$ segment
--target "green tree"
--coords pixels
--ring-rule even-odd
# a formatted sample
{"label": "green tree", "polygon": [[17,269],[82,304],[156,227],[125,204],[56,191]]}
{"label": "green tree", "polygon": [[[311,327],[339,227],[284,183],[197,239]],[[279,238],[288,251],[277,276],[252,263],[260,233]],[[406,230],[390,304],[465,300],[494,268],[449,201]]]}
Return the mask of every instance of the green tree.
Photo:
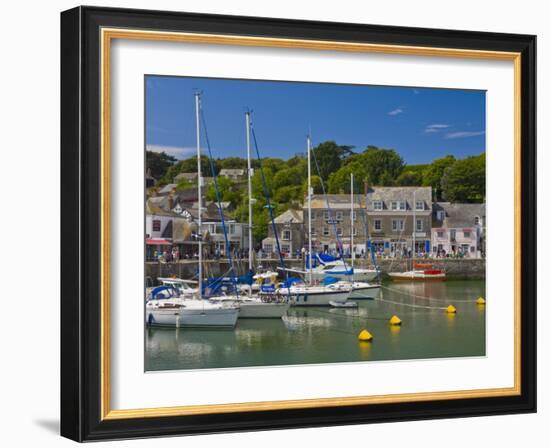
{"label": "green tree", "polygon": [[[326,181],[330,174],[338,170],[341,166],[344,159],[352,154],[352,146],[340,145],[333,141],[327,141],[320,144],[313,149],[315,157],[319,166],[319,173],[321,178]],[[314,160],[312,160],[312,174],[317,172]]]}
{"label": "green tree", "polygon": [[[235,205],[240,204],[242,196],[242,191],[235,188],[235,184],[232,180],[228,178],[223,176],[216,177],[220,199],[223,202],[228,201]],[[208,200],[213,201],[217,201],[216,188],[215,183],[211,182],[208,186],[206,190],[206,196]]]}
{"label": "green tree", "polygon": [[452,202],[463,202],[470,203],[483,202],[485,199],[485,153],[455,161],[452,165],[446,168],[441,180],[442,195],[443,199]]}
{"label": "green tree", "polygon": [[422,185],[423,176],[421,172],[412,170],[405,169],[396,179],[395,184],[399,186],[418,186]]}
{"label": "green tree", "polygon": [[152,176],[157,180],[164,176],[168,168],[178,161],[176,158],[170,155],[165,152],[146,151],[146,166],[150,171]]}
{"label": "green tree", "polygon": [[354,179],[354,193],[362,193],[364,189],[364,184],[368,174],[365,166],[360,159],[356,159],[353,161],[348,163],[335,172],[330,175],[328,182],[328,192],[333,194],[344,193],[349,194],[351,191],[351,173],[353,173]]}
{"label": "green tree", "polygon": [[437,200],[442,200],[442,192],[441,181],[446,169],[452,166],[457,161],[453,155],[446,155],[446,156],[438,159],[434,159],[425,169],[423,173],[422,185],[427,186],[431,186]]}
{"label": "green tree", "polygon": [[403,160],[395,150],[379,148],[374,146],[369,146],[362,154],[362,160],[366,173],[366,180],[370,185],[389,186],[394,185],[396,180],[403,170],[405,165]]}
{"label": "green tree", "polygon": [[187,189],[196,187],[196,182],[189,181],[185,179],[182,179],[182,180],[178,182],[176,187],[176,191],[182,191]]}
{"label": "green tree", "polygon": [[216,160],[216,163],[219,169],[247,169],[247,159],[242,158],[238,157],[228,157]]}

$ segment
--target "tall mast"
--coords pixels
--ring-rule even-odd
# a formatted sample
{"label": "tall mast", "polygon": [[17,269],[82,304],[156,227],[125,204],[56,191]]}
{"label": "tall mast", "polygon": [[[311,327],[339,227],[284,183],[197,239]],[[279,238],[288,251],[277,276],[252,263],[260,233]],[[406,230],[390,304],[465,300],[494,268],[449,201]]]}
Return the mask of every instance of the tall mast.
{"label": "tall mast", "polygon": [[354,184],[353,179],[354,181],[353,172],[350,175],[350,186],[351,196],[350,201],[351,205],[350,218],[351,226],[350,224],[350,229],[351,237],[350,235],[351,249],[351,265],[353,271],[355,258],[354,241],[354,217],[355,219],[354,212]]}
{"label": "tall mast", "polygon": [[413,191],[413,221],[412,244],[413,246],[412,251],[411,270],[414,270],[415,249],[416,243],[415,245],[416,239],[415,241],[416,233],[416,201],[415,199],[416,195],[416,191]]}
{"label": "tall mast", "polygon": [[311,162],[310,158],[311,146],[310,137],[308,134],[307,139],[307,163],[308,181],[307,185],[308,197],[308,254],[309,258],[308,269],[309,284],[313,283],[312,282],[312,230],[311,207]]}
{"label": "tall mast", "polygon": [[248,185],[248,203],[249,225],[248,233],[249,247],[249,270],[252,271],[253,269],[253,237],[252,226],[253,222],[252,205],[252,175],[251,158],[250,135],[250,112],[245,112],[246,124],[246,135],[247,151]]}
{"label": "tall mast", "polygon": [[195,92],[196,126],[196,135],[197,157],[197,169],[198,191],[198,293],[199,299],[202,295],[202,190],[201,161],[200,136],[200,92]]}

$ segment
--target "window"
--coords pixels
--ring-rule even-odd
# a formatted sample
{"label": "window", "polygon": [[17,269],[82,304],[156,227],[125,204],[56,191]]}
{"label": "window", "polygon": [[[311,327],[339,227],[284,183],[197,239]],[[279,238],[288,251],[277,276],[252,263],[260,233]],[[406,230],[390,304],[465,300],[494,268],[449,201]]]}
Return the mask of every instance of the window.
{"label": "window", "polygon": [[316,215],[314,211],[312,211],[311,214],[311,218],[313,221],[316,217]]}
{"label": "window", "polygon": [[437,237],[439,238],[443,238],[444,236],[444,232],[442,231],[437,231]]}
{"label": "window", "polygon": [[404,201],[392,201],[391,204],[391,210],[406,210],[406,202]]}
{"label": "window", "polygon": [[464,231],[463,234],[464,234],[464,238],[470,238],[471,236],[471,232],[469,231]]}
{"label": "window", "polygon": [[443,210],[438,210],[437,213],[437,220],[442,221],[443,221],[445,215]]}
{"label": "window", "polygon": [[477,215],[474,219],[474,224],[476,225],[480,225],[480,219]]}
{"label": "window", "polygon": [[327,221],[329,220],[329,213],[328,211],[324,211],[324,220]]}
{"label": "window", "polygon": [[236,234],[235,227],[235,225],[234,224],[230,224],[229,227],[228,232],[229,230],[229,234]]}
{"label": "window", "polygon": [[329,236],[329,228],[327,227],[323,227],[323,236]]}
{"label": "window", "polygon": [[312,236],[316,236],[317,232],[316,233],[316,228],[314,227],[312,227],[311,234]]}
{"label": "window", "polygon": [[161,221],[159,220],[153,220],[152,224],[153,230],[153,231],[158,232],[162,231],[161,230]]}
{"label": "window", "polygon": [[354,222],[355,221],[357,220],[357,212],[355,211],[351,211],[350,214],[351,220],[352,218]]}
{"label": "window", "polygon": [[287,241],[291,239],[291,231],[289,230],[283,230],[282,235],[282,239]]}
{"label": "window", "polygon": [[353,236],[357,236],[357,229],[358,228],[354,227],[353,232]]}
{"label": "window", "polygon": [[475,247],[474,246],[470,246],[470,252],[473,252],[471,253],[475,252]]}
{"label": "window", "polygon": [[272,253],[273,251],[273,246],[270,244],[264,244],[263,249],[264,251],[268,253]]}
{"label": "window", "polygon": [[374,201],[373,202],[373,209],[376,210],[383,210],[383,202],[378,200]]}
{"label": "window", "polygon": [[342,236],[343,234],[342,228],[337,228],[337,234],[338,236]]}
{"label": "window", "polygon": [[343,219],[343,213],[341,211],[337,211],[339,212],[336,212],[336,220],[337,222],[341,222]]}
{"label": "window", "polygon": [[377,231],[381,231],[382,229],[382,220],[380,219],[375,219],[374,222],[374,230]]}
{"label": "window", "polygon": [[402,231],[404,228],[404,221],[401,219],[397,219],[399,220],[392,220],[392,230],[395,231]]}
{"label": "window", "polygon": [[424,210],[424,202],[422,201],[416,201],[416,202],[415,206],[416,210]]}
{"label": "window", "polygon": [[416,222],[416,231],[420,232],[423,231],[423,220],[421,219],[417,219]]}
{"label": "window", "polygon": [[289,253],[290,251],[290,246],[285,244],[281,245],[281,251],[284,253]]}

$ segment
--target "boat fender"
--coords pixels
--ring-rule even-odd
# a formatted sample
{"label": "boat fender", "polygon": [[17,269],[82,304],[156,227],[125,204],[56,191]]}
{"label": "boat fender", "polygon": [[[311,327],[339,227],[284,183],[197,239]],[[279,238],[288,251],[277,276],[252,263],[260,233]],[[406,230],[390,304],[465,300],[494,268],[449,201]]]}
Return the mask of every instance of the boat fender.
{"label": "boat fender", "polygon": [[476,301],[477,304],[480,305],[485,305],[486,303],[485,299],[483,297],[479,297]]}
{"label": "boat fender", "polygon": [[455,314],[457,311],[457,310],[451,303],[446,309],[447,313],[451,314]]}

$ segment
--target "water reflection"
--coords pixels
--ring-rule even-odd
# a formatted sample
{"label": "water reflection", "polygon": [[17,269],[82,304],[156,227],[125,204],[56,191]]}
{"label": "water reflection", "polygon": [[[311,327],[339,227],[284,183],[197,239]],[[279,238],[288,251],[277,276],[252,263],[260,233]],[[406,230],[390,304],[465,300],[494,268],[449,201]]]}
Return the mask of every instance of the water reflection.
{"label": "water reflection", "polygon": [[[485,283],[481,281],[448,282],[439,283],[391,284],[384,290],[380,300],[360,300],[356,309],[304,308],[291,308],[283,319],[241,319],[234,330],[205,330],[152,328],[145,331],[146,370],[187,369],[315,363],[467,356],[481,356],[485,354],[485,307],[476,304],[475,300],[481,295],[485,296]],[[363,328],[375,336],[372,342],[360,343],[356,337]],[[401,326],[389,325],[388,320],[395,313],[403,322]],[[457,315],[446,313],[445,308],[452,301],[458,309]]]}

